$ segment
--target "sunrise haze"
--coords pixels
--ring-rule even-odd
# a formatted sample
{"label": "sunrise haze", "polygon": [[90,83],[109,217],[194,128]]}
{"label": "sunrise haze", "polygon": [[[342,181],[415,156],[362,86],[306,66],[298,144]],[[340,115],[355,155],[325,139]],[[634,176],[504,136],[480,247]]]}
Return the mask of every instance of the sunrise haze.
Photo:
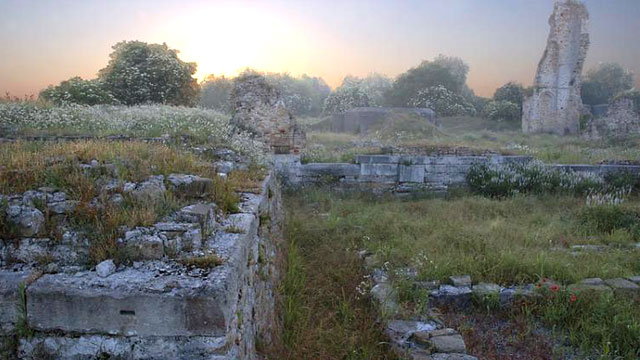
{"label": "sunrise haze", "polygon": [[[208,74],[232,76],[248,66],[262,71],[321,76],[333,87],[339,85],[345,75],[364,76],[373,72],[394,76],[421,62],[441,54],[460,57],[470,65],[468,84],[478,95],[491,96],[497,87],[512,79],[530,86],[549,31],[547,20],[553,9],[553,0],[362,1],[258,1],[252,2],[188,1],[29,1],[1,0],[0,5],[0,48],[3,52],[0,67],[0,91],[7,91],[14,95],[36,94],[43,88],[74,76],[92,79],[107,62],[112,45],[123,40],[139,40],[152,43],[165,43],[179,51],[183,60],[197,62],[199,80]],[[591,45],[586,65],[587,69],[600,62],[617,62],[640,75],[640,43],[637,38],[640,31],[640,0],[586,0],[591,19]]]}

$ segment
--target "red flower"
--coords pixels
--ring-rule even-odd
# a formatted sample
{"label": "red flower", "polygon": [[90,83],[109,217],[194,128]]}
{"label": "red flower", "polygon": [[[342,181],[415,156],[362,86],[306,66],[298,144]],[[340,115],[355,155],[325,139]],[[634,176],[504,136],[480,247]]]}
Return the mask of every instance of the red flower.
{"label": "red flower", "polygon": [[546,284],[547,278],[543,278],[541,281],[544,285],[545,282]]}
{"label": "red flower", "polygon": [[557,292],[559,290],[559,286],[556,284],[554,284],[550,286],[550,290],[553,292]]}
{"label": "red flower", "polygon": [[577,301],[577,296],[576,294],[572,294],[570,297],[569,301],[573,303],[573,302]]}

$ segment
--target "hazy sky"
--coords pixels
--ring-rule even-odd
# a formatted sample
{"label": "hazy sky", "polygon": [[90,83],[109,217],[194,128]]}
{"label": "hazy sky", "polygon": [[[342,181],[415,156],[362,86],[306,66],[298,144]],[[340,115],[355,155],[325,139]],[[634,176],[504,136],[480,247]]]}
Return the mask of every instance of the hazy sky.
{"label": "hazy sky", "polygon": [[[0,0],[0,92],[8,91],[15,95],[37,92],[46,86],[77,75],[87,78],[94,78],[98,70],[106,65],[112,45],[121,40],[135,40],[163,43],[180,50],[181,59],[198,62],[198,78],[210,73],[232,75],[247,66],[264,71],[321,76],[333,87],[338,85],[347,74],[363,76],[373,71],[394,76],[426,59],[442,54],[461,57],[470,65],[469,84],[479,95],[491,96],[496,87],[510,80],[531,84],[536,67],[544,49],[549,29],[547,21],[553,7],[553,0],[411,0],[365,1],[331,0],[263,1],[57,0]],[[591,46],[587,61],[587,68],[601,62],[616,61],[640,75],[640,0],[585,0],[591,15]]]}

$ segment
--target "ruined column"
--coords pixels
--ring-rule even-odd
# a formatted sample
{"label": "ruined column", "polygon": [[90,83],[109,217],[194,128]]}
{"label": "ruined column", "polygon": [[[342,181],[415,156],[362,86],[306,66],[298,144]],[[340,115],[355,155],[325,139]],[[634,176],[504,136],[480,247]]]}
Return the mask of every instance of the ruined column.
{"label": "ruined column", "polygon": [[585,5],[578,0],[556,0],[553,13],[549,19],[550,29],[546,49],[538,66],[537,72],[534,80],[533,95],[524,100],[523,109],[522,129],[524,133],[554,133],[560,135],[577,134],[579,130],[579,123],[581,111],[583,106],[581,98],[581,75],[589,44],[588,24],[589,16]]}
{"label": "ruined column", "polygon": [[306,142],[306,137],[304,132],[299,126],[293,115],[287,110],[280,92],[276,88],[269,84],[263,76],[249,73],[240,76],[234,80],[234,88],[231,96],[234,112],[232,124],[255,135],[269,145],[272,151],[277,154],[298,153],[300,149],[304,147]]}

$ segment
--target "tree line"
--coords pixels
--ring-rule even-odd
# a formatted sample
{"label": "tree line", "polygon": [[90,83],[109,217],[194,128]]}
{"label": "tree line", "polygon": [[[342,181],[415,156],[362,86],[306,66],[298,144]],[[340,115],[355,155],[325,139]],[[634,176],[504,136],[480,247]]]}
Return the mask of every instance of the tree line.
{"label": "tree line", "polygon": [[[492,98],[484,98],[476,95],[467,85],[468,65],[460,58],[441,55],[432,60],[426,60],[394,78],[375,73],[364,77],[346,76],[340,86],[332,91],[322,78],[305,75],[295,77],[285,73],[266,73],[262,74],[270,84],[279,90],[288,109],[297,116],[319,116],[343,112],[356,107],[425,107],[433,109],[439,116],[482,116],[498,121],[520,122],[523,100],[532,90],[514,82],[509,82],[496,90]],[[39,94],[39,98],[57,105],[73,104],[117,104],[130,105],[154,103],[188,106],[198,106],[228,113],[232,111],[230,97],[235,79],[223,76],[209,76],[200,83],[193,77],[198,65],[180,60],[178,50],[172,49],[165,44],[150,44],[139,41],[123,41],[114,45],[108,64],[98,72],[98,78],[87,80],[77,77],[66,80],[55,86],[51,85]],[[633,89],[633,74],[618,64],[606,63],[588,71],[583,82],[582,95],[584,104],[594,105],[606,103],[620,94]]]}

